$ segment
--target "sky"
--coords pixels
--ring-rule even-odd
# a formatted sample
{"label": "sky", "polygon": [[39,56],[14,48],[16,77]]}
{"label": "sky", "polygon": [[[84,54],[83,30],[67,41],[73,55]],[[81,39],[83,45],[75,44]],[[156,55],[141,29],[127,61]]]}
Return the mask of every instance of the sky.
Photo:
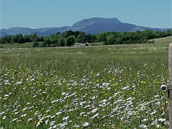
{"label": "sky", "polygon": [[172,0],[0,0],[0,29],[4,28],[17,27],[41,28],[48,27],[53,27],[70,26],[79,20],[86,19],[94,17],[113,18],[118,18],[121,22],[130,23],[138,25],[147,27],[162,28],[172,28]]}

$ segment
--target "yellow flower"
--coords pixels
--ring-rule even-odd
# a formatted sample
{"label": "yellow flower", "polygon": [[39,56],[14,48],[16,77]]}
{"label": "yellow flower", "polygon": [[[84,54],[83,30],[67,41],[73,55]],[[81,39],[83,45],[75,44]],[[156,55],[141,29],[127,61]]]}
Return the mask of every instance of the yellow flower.
{"label": "yellow flower", "polygon": [[146,82],[145,81],[141,81],[141,84],[145,84]]}
{"label": "yellow flower", "polygon": [[152,116],[151,120],[153,121],[154,119]]}
{"label": "yellow flower", "polygon": [[35,113],[35,116],[38,112],[39,111],[35,111],[34,115]]}
{"label": "yellow flower", "polygon": [[136,91],[135,88],[134,91],[130,94],[134,95]]}
{"label": "yellow flower", "polygon": [[119,84],[115,83],[114,86],[117,86]]}
{"label": "yellow flower", "polygon": [[42,123],[42,120],[40,120],[39,119],[38,124]]}
{"label": "yellow flower", "polygon": [[164,110],[164,107],[162,105],[161,109]]}
{"label": "yellow flower", "polygon": [[168,100],[167,99],[165,103],[168,104]]}

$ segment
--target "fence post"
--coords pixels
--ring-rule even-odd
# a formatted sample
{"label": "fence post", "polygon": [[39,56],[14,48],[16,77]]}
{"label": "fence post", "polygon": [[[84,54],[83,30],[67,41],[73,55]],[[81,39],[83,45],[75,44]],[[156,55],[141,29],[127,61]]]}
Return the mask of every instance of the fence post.
{"label": "fence post", "polygon": [[172,129],[172,42],[169,46],[169,55],[168,59],[169,67],[169,80],[168,91],[168,95],[169,109],[169,129]]}

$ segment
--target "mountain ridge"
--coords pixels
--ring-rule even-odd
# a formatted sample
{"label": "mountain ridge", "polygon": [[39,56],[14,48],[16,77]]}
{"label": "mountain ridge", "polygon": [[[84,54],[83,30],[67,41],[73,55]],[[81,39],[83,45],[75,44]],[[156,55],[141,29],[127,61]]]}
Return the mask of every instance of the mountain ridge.
{"label": "mountain ridge", "polygon": [[84,19],[79,21],[75,23],[71,26],[54,27],[48,28],[41,28],[33,29],[26,27],[14,27],[6,29],[1,29],[0,32],[0,37],[7,35],[15,35],[20,33],[24,35],[29,34],[37,33],[40,36],[47,36],[51,34],[54,34],[58,32],[62,33],[63,32],[68,30],[79,31],[84,31],[85,33],[89,33],[94,34],[103,32],[107,31],[108,32],[135,32],[136,30],[145,31],[143,30],[148,30],[161,31],[166,29],[154,28],[147,27],[141,26],[140,26],[128,23],[124,23],[119,20],[116,18],[110,18],[92,17],[94,18]]}

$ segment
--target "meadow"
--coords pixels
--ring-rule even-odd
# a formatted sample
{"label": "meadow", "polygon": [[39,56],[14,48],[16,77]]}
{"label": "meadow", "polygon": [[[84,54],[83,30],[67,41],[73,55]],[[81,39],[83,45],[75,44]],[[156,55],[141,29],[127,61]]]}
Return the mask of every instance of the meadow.
{"label": "meadow", "polygon": [[69,128],[80,129],[84,128],[115,129],[153,129],[157,128],[164,129],[168,129],[168,105],[167,92],[165,92],[160,89],[161,85],[168,85],[168,46],[171,41],[172,37],[165,37],[167,38],[155,39],[155,43],[149,44],[134,44],[107,46],[70,47],[58,48],[6,48],[0,49],[0,128],[7,129],[32,129],[37,128],[44,129]]}

